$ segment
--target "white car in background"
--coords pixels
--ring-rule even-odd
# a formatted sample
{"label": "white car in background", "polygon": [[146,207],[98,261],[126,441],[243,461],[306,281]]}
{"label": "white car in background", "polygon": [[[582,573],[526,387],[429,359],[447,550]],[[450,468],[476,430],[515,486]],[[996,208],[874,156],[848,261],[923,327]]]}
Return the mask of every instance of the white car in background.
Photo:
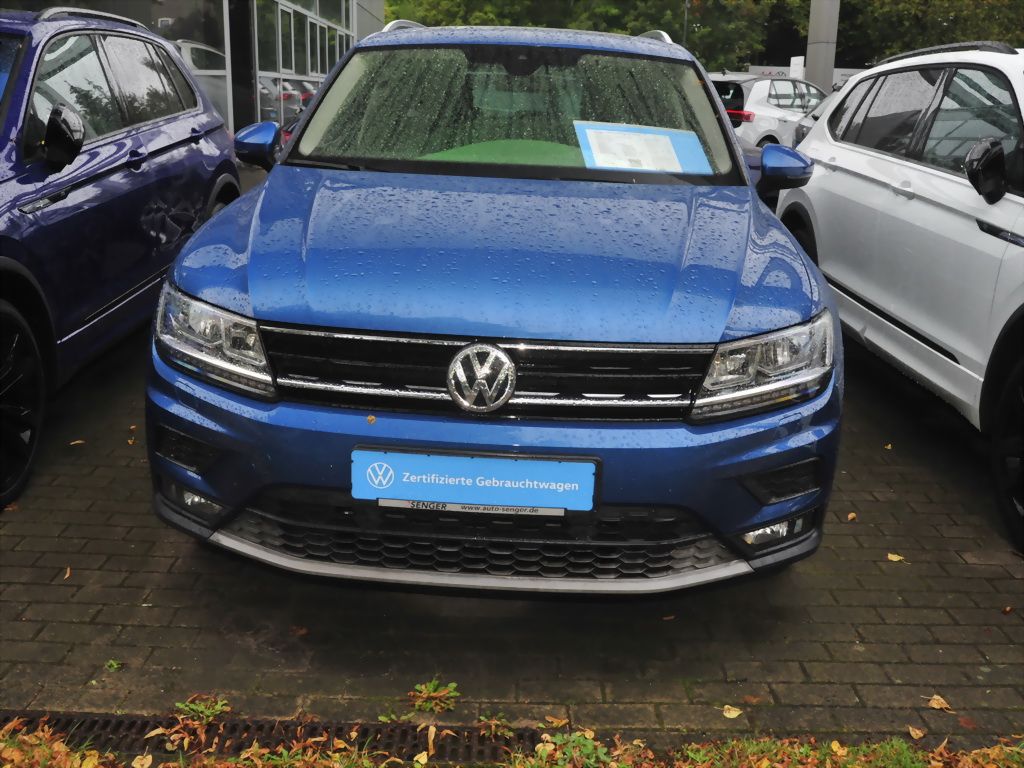
{"label": "white car in background", "polygon": [[804,115],[815,108],[826,97],[826,93],[811,83],[794,78],[737,73],[710,74],[712,82],[726,109],[737,136],[758,147],[773,143],[794,147],[794,132],[798,123]]}
{"label": "white car in background", "polygon": [[1016,542],[1024,541],[1024,484],[1021,461],[1024,425],[1024,136],[1024,52],[1002,43],[961,43],[899,55],[853,78],[799,146],[815,162],[812,179],[807,186],[781,193],[778,214],[836,290],[842,322],[848,333],[944,398],[991,438],[996,497]]}

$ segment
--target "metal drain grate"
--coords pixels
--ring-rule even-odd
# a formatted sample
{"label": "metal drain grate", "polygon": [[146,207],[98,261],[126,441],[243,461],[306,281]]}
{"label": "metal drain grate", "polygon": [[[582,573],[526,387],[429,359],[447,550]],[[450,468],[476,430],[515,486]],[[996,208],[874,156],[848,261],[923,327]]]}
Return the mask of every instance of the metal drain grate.
{"label": "metal drain grate", "polygon": [[[226,756],[236,756],[255,740],[271,750],[300,738],[325,736],[329,745],[335,737],[351,744],[350,733],[356,732],[355,743],[372,751],[381,751],[407,762],[427,748],[427,728],[417,732],[417,726],[406,723],[382,724],[361,724],[290,720],[226,718],[217,753]],[[25,719],[25,728],[31,732],[46,716],[48,726],[58,733],[66,734],[68,744],[74,748],[88,743],[94,749],[132,755],[148,753],[160,755],[164,742],[158,737],[144,739],[146,734],[159,727],[169,727],[177,721],[167,716],[103,715],[83,713],[53,713],[0,710],[0,728],[16,718]],[[438,731],[449,730],[456,736],[436,736],[431,762],[466,763],[501,763],[511,751],[532,752],[541,739],[536,729],[515,729],[511,737],[491,739],[484,736],[475,728],[460,726],[438,726]]]}

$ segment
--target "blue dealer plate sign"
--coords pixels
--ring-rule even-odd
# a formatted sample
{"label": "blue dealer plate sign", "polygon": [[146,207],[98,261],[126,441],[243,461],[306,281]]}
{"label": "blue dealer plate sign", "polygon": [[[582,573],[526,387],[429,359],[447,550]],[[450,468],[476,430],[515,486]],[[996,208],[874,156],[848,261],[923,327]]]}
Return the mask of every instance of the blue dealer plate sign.
{"label": "blue dealer plate sign", "polygon": [[589,510],[593,508],[596,468],[593,461],[574,461],[445,455],[356,449],[352,454],[352,496],[358,499],[377,500],[381,506],[476,512],[557,515],[566,510]]}

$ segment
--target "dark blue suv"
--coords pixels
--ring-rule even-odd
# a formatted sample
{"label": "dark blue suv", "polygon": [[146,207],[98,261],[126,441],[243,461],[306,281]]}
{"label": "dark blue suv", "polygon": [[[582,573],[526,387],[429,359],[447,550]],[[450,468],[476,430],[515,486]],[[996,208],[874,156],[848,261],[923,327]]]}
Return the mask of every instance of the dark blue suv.
{"label": "dark blue suv", "polygon": [[26,483],[37,446],[47,391],[63,382],[81,363],[150,316],[165,272],[185,242],[214,211],[239,196],[239,188],[230,136],[223,122],[171,46],[131,20],[85,11],[53,9],[36,14],[0,11],[0,137],[0,466],[3,505],[15,498]]}
{"label": "dark blue suv", "polygon": [[172,268],[157,310],[146,414],[157,512],[165,521],[222,547],[294,571],[356,579],[483,588],[597,592],[655,592],[776,568],[812,553],[819,543],[836,460],[842,384],[840,339],[833,297],[822,276],[758,196],[807,182],[811,163],[794,150],[771,145],[762,151],[758,187],[751,182],[727,116],[699,63],[661,32],[639,37],[556,30],[503,28],[424,29],[406,22],[364,39],[335,70],[274,165],[278,128],[266,122],[238,132],[238,156],[273,167],[267,180],[199,231]]}

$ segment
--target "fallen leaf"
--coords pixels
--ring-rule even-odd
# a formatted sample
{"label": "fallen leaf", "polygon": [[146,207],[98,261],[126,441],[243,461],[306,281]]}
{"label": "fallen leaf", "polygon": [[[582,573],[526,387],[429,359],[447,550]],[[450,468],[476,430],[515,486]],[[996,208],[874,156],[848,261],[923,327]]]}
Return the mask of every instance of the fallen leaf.
{"label": "fallen leaf", "polygon": [[937,694],[936,694],[931,697],[920,697],[928,700],[927,706],[934,709],[943,711],[950,714],[956,714],[951,709],[949,705],[944,698]]}
{"label": "fallen leaf", "polygon": [[308,633],[308,628],[301,626],[295,625],[297,626],[292,626],[289,630],[289,634],[297,636],[301,636]]}
{"label": "fallen leaf", "polygon": [[730,705],[726,705],[723,709],[723,715],[727,718],[732,719],[736,718],[744,712],[742,710],[737,708]]}
{"label": "fallen leaf", "polygon": [[854,512],[850,512],[847,516],[846,520],[849,522],[857,521],[858,518],[856,513]]}
{"label": "fallen leaf", "polygon": [[70,567],[67,567],[63,578],[65,579],[65,580],[69,578],[71,571]]}
{"label": "fallen leaf", "polygon": [[848,752],[848,748],[844,747],[837,741],[833,740],[830,745],[830,747],[833,753],[840,757],[844,757]]}
{"label": "fallen leaf", "polygon": [[136,441],[134,436],[133,436],[127,440],[127,444],[130,445],[134,445]]}
{"label": "fallen leaf", "polygon": [[420,765],[425,765],[428,760],[428,756],[426,751],[423,751],[415,756],[413,759],[414,762]]}
{"label": "fallen leaf", "polygon": [[926,735],[925,731],[915,728],[912,726],[908,726],[908,733],[913,739],[918,740],[922,738]]}
{"label": "fallen leaf", "polygon": [[371,425],[375,423],[376,421],[376,417],[372,415],[368,415],[370,416],[367,416],[367,423]]}
{"label": "fallen leaf", "polygon": [[437,730],[435,725],[430,725],[428,732],[428,750],[427,748],[428,757],[433,755],[435,752],[434,744],[434,740]]}
{"label": "fallen leaf", "polygon": [[974,730],[979,727],[977,723],[971,718],[967,716],[962,716],[958,718],[958,723],[964,728],[970,730]]}
{"label": "fallen leaf", "polygon": [[762,701],[762,697],[757,697],[748,695],[743,697],[741,701],[746,704],[754,705]]}
{"label": "fallen leaf", "polygon": [[1003,615],[1011,613],[1013,609],[1013,607],[1012,606],[1005,606],[1002,610]]}
{"label": "fallen leaf", "polygon": [[568,719],[558,718],[549,715],[545,716],[545,720],[553,727],[557,728],[562,727],[568,724]]}
{"label": "fallen leaf", "polygon": [[886,450],[892,450],[892,444],[888,444],[883,448]]}
{"label": "fallen leaf", "polygon": [[167,734],[168,732],[165,728],[158,727],[145,735],[143,738],[147,739],[156,735]]}
{"label": "fallen leaf", "polygon": [[76,440],[69,443],[70,446],[85,444],[85,440]]}
{"label": "fallen leaf", "polygon": [[899,562],[910,563],[903,556],[896,554],[888,553],[886,558],[890,561],[895,562]]}
{"label": "fallen leaf", "polygon": [[6,511],[15,511],[19,508],[17,502],[12,502],[3,508]]}
{"label": "fallen leaf", "polygon": [[673,620],[675,619],[675,615],[670,615],[662,617],[662,620],[665,621]]}
{"label": "fallen leaf", "polygon": [[153,761],[152,755],[139,755],[131,762],[131,768],[150,768]]}

